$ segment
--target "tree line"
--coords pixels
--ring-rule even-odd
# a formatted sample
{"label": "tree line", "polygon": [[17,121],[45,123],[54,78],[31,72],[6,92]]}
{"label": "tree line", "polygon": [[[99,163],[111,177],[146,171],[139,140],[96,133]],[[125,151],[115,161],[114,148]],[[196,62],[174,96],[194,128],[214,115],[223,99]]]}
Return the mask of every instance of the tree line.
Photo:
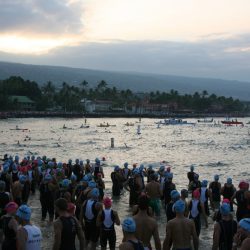
{"label": "tree line", "polygon": [[42,111],[60,109],[64,111],[84,111],[80,101],[85,98],[89,100],[105,100],[112,101],[113,107],[123,107],[131,104],[136,105],[141,105],[146,99],[149,104],[169,104],[173,105],[179,109],[190,109],[196,112],[205,112],[216,108],[222,112],[232,112],[236,111],[241,112],[247,111],[245,105],[240,101],[231,97],[217,96],[214,94],[210,94],[205,90],[200,93],[196,92],[193,94],[187,94],[181,95],[177,90],[171,90],[168,92],[162,92],[158,91],[147,93],[140,95],[131,91],[130,89],[120,90],[113,86],[109,86],[106,81],[102,80],[94,87],[90,86],[88,82],[84,80],[77,86],[64,82],[58,88],[50,81],[40,87],[36,82],[27,80],[17,76],[13,76],[0,81],[0,110],[3,111],[18,110],[17,104],[8,97],[15,95],[18,96],[27,96],[36,103],[36,110]]}

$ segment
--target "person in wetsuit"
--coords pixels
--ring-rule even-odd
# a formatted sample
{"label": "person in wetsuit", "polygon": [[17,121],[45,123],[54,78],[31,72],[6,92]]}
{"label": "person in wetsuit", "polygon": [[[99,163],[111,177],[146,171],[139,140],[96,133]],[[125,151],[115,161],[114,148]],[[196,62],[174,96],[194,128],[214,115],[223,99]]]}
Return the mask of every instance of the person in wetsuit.
{"label": "person in wetsuit", "polygon": [[80,250],[84,250],[84,235],[80,224],[77,219],[73,216],[71,216],[67,210],[68,208],[68,204],[66,200],[62,198],[56,200],[55,205],[56,211],[59,215],[58,219],[54,222],[54,237],[53,250],[76,250],[75,241],[76,236],[78,237],[80,245]]}
{"label": "person in wetsuit", "polygon": [[221,193],[224,199],[228,199],[230,202],[231,211],[233,211],[233,203],[232,199],[236,190],[233,184],[232,183],[232,178],[228,177],[230,178],[227,178],[227,182],[224,185],[221,190]]}

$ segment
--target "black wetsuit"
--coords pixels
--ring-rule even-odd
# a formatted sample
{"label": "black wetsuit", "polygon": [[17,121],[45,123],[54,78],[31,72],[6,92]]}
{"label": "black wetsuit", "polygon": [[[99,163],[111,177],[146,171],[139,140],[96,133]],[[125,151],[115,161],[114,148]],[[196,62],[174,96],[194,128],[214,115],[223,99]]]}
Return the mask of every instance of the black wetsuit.
{"label": "black wetsuit", "polygon": [[230,200],[230,203],[231,211],[233,211],[233,202],[232,204],[231,199],[234,194],[235,190],[234,186],[227,187],[229,186],[225,185],[224,184],[224,189],[222,194],[224,198],[225,200],[225,198]]}
{"label": "black wetsuit", "polygon": [[220,202],[221,197],[220,190],[220,186],[218,182],[214,181],[210,184],[210,187],[212,191],[212,200],[215,202]]}
{"label": "black wetsuit", "polygon": [[119,177],[118,179],[117,174],[116,172],[112,172],[111,175],[111,179],[113,184],[112,187],[112,194],[115,196],[120,196],[121,192],[120,185]]}
{"label": "black wetsuit", "polygon": [[242,219],[246,217],[248,213],[247,204],[247,200],[244,195],[245,195],[245,191],[243,190],[238,190],[236,193],[237,209],[236,213],[236,217],[238,222]]}
{"label": "black wetsuit", "polygon": [[171,191],[176,190],[176,187],[174,183],[167,181],[164,182],[164,187],[163,192],[165,204],[166,206],[169,202],[170,204],[171,198]]}
{"label": "black wetsuit", "polygon": [[144,246],[143,246],[142,242],[139,241],[135,242],[131,240],[128,240],[128,242],[132,244],[134,249],[135,250],[144,250]]}
{"label": "black wetsuit", "polygon": [[175,218],[176,217],[176,213],[174,212],[173,211],[173,207],[174,203],[172,201],[166,205],[166,210],[167,222]]}
{"label": "black wetsuit", "polygon": [[16,244],[16,234],[14,230],[9,228],[8,225],[12,217],[8,217],[4,216],[1,220],[1,222],[3,230],[4,236],[4,240],[2,244],[2,250],[15,250],[17,249]]}
{"label": "black wetsuit", "polygon": [[5,206],[10,202],[10,197],[8,193],[4,192],[0,192],[0,217],[4,215],[5,214],[6,214],[5,210]]}
{"label": "black wetsuit", "polygon": [[62,224],[61,239],[60,250],[76,250],[75,244],[75,240],[77,232],[77,224],[76,219],[72,216],[68,217],[64,217],[62,216],[58,219],[60,219]]}
{"label": "black wetsuit", "polygon": [[219,249],[222,250],[231,250],[232,248],[233,238],[237,230],[237,222],[233,220],[225,221],[227,220],[222,220],[219,222],[221,231],[220,236],[219,245]]}

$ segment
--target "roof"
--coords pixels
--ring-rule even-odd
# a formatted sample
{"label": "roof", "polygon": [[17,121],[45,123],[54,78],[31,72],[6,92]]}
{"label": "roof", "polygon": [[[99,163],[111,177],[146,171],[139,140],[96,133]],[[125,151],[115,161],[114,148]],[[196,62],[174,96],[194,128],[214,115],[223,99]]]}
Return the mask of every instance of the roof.
{"label": "roof", "polygon": [[18,103],[34,103],[34,101],[33,101],[29,98],[26,96],[10,96],[10,98],[9,96],[10,100],[15,101],[13,100],[17,100]]}

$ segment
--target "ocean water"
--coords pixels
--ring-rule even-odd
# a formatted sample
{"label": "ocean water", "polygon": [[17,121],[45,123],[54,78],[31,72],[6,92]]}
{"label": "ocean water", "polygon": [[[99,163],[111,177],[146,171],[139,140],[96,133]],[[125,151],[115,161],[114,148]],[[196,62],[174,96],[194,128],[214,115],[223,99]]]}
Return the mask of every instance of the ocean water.
{"label": "ocean water", "polygon": [[[59,161],[68,161],[71,157],[73,161],[77,158],[82,160],[100,158],[105,157],[107,166],[104,167],[106,190],[106,194],[111,194],[111,184],[110,175],[114,165],[122,166],[125,161],[131,165],[135,163],[147,165],[152,164],[157,168],[163,160],[171,165],[174,176],[173,181],[179,190],[187,187],[188,181],[186,175],[191,164],[195,165],[195,172],[199,173],[200,180],[205,179],[212,181],[214,174],[219,174],[223,184],[229,176],[233,178],[233,183],[237,186],[239,181],[243,179],[250,180],[249,168],[250,162],[250,125],[228,127],[221,125],[214,126],[213,124],[179,125],[162,126],[158,129],[155,123],[158,119],[142,119],[140,123],[138,119],[113,118],[93,119],[87,119],[88,128],[79,128],[84,123],[84,119],[69,119],[55,118],[41,119],[27,118],[25,119],[9,119],[0,121],[0,155],[7,153],[13,156],[17,154],[21,157],[28,155],[54,157]],[[43,249],[50,249],[53,241],[53,228],[45,222],[40,222],[40,206],[38,192],[35,196],[31,196],[29,201],[33,212],[33,221],[41,227],[44,236]],[[121,220],[131,213],[128,203],[128,193],[124,192],[120,198],[114,198],[113,206],[119,213]],[[213,221],[209,217],[209,229],[201,228],[200,243],[203,249],[211,249],[213,228]],[[166,220],[164,210],[157,220],[162,241],[165,235]],[[121,242],[122,236],[121,228],[117,226],[117,245]],[[106,128],[97,126],[104,122],[114,126]],[[250,118],[239,119],[245,123],[250,121]],[[114,138],[114,148],[111,148],[111,138]],[[124,126],[127,122],[135,124],[133,126]],[[19,128],[28,130],[14,130],[17,124]],[[140,135],[137,134],[138,125],[140,125]],[[196,122],[195,118],[187,120],[191,122]],[[63,129],[64,123],[67,129]],[[215,121],[223,120],[219,118]]]}

